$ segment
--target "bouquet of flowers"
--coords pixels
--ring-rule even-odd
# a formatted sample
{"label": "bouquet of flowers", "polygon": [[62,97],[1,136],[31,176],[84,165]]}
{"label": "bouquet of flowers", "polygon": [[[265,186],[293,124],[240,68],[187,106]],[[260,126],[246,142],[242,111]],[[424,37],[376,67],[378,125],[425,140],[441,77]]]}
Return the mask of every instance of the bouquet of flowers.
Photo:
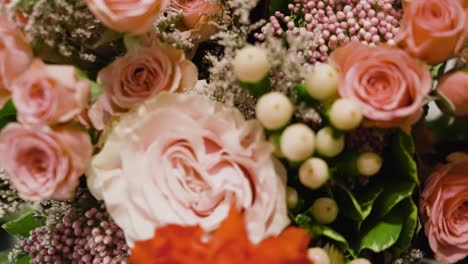
{"label": "bouquet of flowers", "polygon": [[1,0],[0,9],[0,220],[10,236],[9,248],[1,254],[1,263],[136,263],[198,263],[357,264],[468,263],[468,42],[468,2],[462,0],[13,0]]}

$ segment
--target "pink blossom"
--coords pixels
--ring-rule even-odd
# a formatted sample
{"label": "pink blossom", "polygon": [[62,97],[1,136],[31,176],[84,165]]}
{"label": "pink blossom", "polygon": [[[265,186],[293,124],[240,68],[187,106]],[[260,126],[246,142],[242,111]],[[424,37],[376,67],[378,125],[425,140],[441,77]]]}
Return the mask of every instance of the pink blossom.
{"label": "pink blossom", "polygon": [[11,123],[0,133],[0,161],[11,181],[18,191],[19,196],[26,200],[33,201],[40,201],[50,199],[64,200],[72,198],[74,189],[78,186],[80,177],[88,167],[92,152],[92,146],[89,136],[78,127],[71,124],[51,128],[44,126],[26,126],[16,123]]}
{"label": "pink blossom", "polygon": [[0,106],[1,108],[10,97],[13,82],[27,69],[31,62],[33,56],[32,51],[22,32],[15,28],[13,24],[8,20],[8,15],[5,13],[0,16]]}
{"label": "pink blossom", "polygon": [[360,104],[364,116],[368,125],[374,125],[380,127],[401,127],[406,130],[421,117],[424,100],[431,90],[431,76],[425,64],[411,57],[403,50],[387,46],[370,47],[358,42],[352,42],[343,47],[339,48],[332,53],[330,59],[340,69],[339,94],[343,97],[352,99]]}
{"label": "pink blossom", "polygon": [[448,164],[438,166],[426,182],[421,198],[421,213],[423,217],[425,232],[429,239],[429,243],[438,260],[445,263],[454,263],[468,256],[468,155],[463,153],[454,153],[447,157]]}
{"label": "pink blossom", "polygon": [[18,118],[21,122],[29,124],[46,124],[51,125],[66,122],[76,117],[87,105],[90,86],[89,82],[79,79],[73,66],[53,65],[45,65],[41,60],[35,60],[27,71],[17,80],[13,86],[13,100],[18,112]]}
{"label": "pink blossom", "polygon": [[124,231],[130,245],[135,241],[152,238],[156,228],[169,224],[190,225],[200,225],[208,232],[216,229],[227,215],[232,205],[242,210],[247,226],[250,239],[256,243],[269,235],[278,235],[288,224],[285,193],[286,185],[286,174],[281,164],[272,157],[273,146],[265,140],[261,126],[255,121],[246,121],[240,112],[202,96],[193,96],[181,94],[162,93],[122,117],[109,134],[102,150],[93,158],[91,167],[87,174],[89,188],[96,198],[104,200],[111,216]]}
{"label": "pink blossom", "polygon": [[439,93],[447,99],[452,105],[455,111],[455,115],[461,116],[468,115],[468,72],[459,71],[454,73],[449,74],[443,77],[440,82],[437,89]]}

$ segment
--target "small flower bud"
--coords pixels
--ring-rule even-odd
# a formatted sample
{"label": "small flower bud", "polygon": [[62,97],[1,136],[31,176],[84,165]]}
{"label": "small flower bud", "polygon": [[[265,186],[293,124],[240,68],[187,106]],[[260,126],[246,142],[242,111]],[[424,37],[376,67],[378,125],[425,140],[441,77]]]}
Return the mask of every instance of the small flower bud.
{"label": "small flower bud", "polygon": [[288,97],[284,94],[280,92],[271,92],[262,96],[258,101],[256,107],[256,116],[259,122],[266,128],[270,130],[275,130],[283,127],[288,124],[293,114],[293,106],[291,102]]}
{"label": "small flower bud", "polygon": [[313,216],[319,223],[324,224],[329,224],[335,221],[336,218],[338,214],[338,205],[333,199],[325,197],[323,197],[318,199],[312,204],[311,211]]}
{"label": "small flower bud", "polygon": [[242,49],[238,51],[235,57],[233,62],[234,72],[236,76],[240,81],[250,83],[256,83],[262,80],[267,74],[271,67],[266,51],[262,48],[254,46],[247,46]]}
{"label": "small flower bud", "polygon": [[287,189],[286,195],[287,199],[287,204],[289,209],[290,208],[291,209],[296,207],[298,203],[298,195],[297,191],[293,188],[288,186]]}
{"label": "small flower bud", "polygon": [[301,183],[305,186],[312,189],[317,189],[323,185],[327,180],[329,176],[329,172],[328,165],[325,161],[319,158],[310,158],[304,162],[301,166],[299,170],[299,178]]}
{"label": "small flower bud", "polygon": [[338,74],[335,68],[329,64],[323,63],[325,64],[317,64],[313,69],[311,73],[306,77],[304,85],[309,95],[313,98],[321,101],[331,99],[337,95],[338,81]]}
{"label": "small flower bud", "polygon": [[330,121],[334,127],[338,129],[347,131],[348,130],[352,130],[359,126],[363,118],[361,110],[359,106],[353,101],[349,99],[341,98],[334,102],[331,108],[329,115]]}
{"label": "small flower bud", "polygon": [[302,161],[309,157],[314,153],[315,147],[315,133],[309,127],[304,124],[294,124],[287,127],[283,132],[281,139],[280,145],[281,151],[286,158],[291,161],[298,162]]}
{"label": "small flower bud", "polygon": [[327,253],[324,249],[317,247],[313,248],[309,248],[307,253],[308,255],[308,259],[314,264],[330,264],[330,260]]}
{"label": "small flower bud", "polygon": [[334,157],[341,153],[344,149],[345,143],[344,135],[340,135],[339,137],[334,137],[333,130],[331,127],[324,127],[317,133],[316,148],[317,152],[322,155],[329,158]]}
{"label": "small flower bud", "polygon": [[382,166],[382,159],[378,154],[371,152],[366,152],[361,154],[360,154],[357,160],[357,168],[360,174],[364,176],[372,176],[378,173],[380,170]]}

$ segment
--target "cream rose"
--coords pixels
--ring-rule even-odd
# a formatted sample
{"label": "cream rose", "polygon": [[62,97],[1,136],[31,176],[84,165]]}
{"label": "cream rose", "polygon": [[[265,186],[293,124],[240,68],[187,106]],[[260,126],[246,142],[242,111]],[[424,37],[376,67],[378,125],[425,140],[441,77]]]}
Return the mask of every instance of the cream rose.
{"label": "cream rose", "polygon": [[227,215],[232,204],[242,210],[245,218],[250,239],[256,243],[266,236],[279,234],[289,223],[286,206],[286,174],[281,164],[273,158],[271,154],[273,147],[265,140],[261,126],[255,121],[245,121],[240,112],[204,97],[179,94],[163,93],[153,99],[148,101],[133,111],[121,117],[120,123],[114,127],[100,153],[93,158],[91,166],[87,174],[89,188],[96,198],[104,200],[109,212],[118,225],[123,229],[130,244],[138,240],[145,240],[152,237],[155,229],[167,224],[192,225],[200,225],[207,231],[214,231]]}
{"label": "cream rose", "polygon": [[13,100],[18,112],[17,116],[21,122],[31,124],[46,124],[51,125],[66,122],[74,118],[87,106],[90,87],[89,81],[80,80],[77,75],[74,67],[61,65],[45,65],[41,60],[35,60],[28,69],[13,85]]}
{"label": "cream rose", "polygon": [[140,35],[145,33],[151,30],[156,17],[163,13],[166,8],[169,4],[171,0],[138,0],[126,1],[104,0],[85,0],[89,8],[94,14],[99,19],[108,27],[117,31]]}
{"label": "cream rose", "polygon": [[183,51],[161,44],[156,44],[152,46],[143,46],[136,50],[129,52],[124,56],[116,60],[98,74],[98,81],[104,88],[104,93],[90,109],[89,115],[94,126],[99,129],[103,129],[105,125],[111,117],[121,114],[163,91],[173,92],[186,90],[192,87],[196,82],[198,78],[198,71],[195,65],[191,61],[187,60]]}
{"label": "cream rose", "polygon": [[1,108],[10,97],[11,87],[14,81],[27,69],[31,62],[33,56],[32,51],[23,34],[18,30],[14,26],[9,20],[7,14],[0,14],[0,106]]}

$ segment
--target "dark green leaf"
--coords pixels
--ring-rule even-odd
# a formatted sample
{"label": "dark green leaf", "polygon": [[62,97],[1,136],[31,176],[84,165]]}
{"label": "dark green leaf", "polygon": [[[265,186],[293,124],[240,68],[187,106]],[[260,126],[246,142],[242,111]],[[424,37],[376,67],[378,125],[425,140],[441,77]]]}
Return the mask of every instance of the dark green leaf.
{"label": "dark green leaf", "polygon": [[395,256],[398,256],[407,249],[410,245],[415,232],[417,226],[418,216],[418,209],[412,199],[408,198],[401,203],[398,207],[401,212],[401,216],[405,216],[405,220],[403,226],[400,236],[397,242],[392,246],[392,251]]}
{"label": "dark green leaf", "polygon": [[2,225],[2,228],[6,230],[9,234],[25,237],[29,236],[29,232],[34,229],[38,227],[43,226],[42,225],[41,221],[40,221],[34,217],[33,212],[29,212],[25,214],[19,217],[19,218]]}
{"label": "dark green leaf", "polygon": [[334,196],[337,201],[338,205],[340,206],[339,210],[344,216],[353,220],[359,222],[363,221],[365,217],[363,212],[359,203],[350,190],[346,187],[344,185],[338,184],[334,192]]}
{"label": "dark green leaf", "polygon": [[288,0],[269,0],[268,3],[269,16],[274,15],[275,11],[279,11],[284,13],[288,11],[288,4],[291,2]]}
{"label": "dark green leaf", "polygon": [[364,217],[364,219],[368,217],[372,210],[374,203],[376,200],[384,190],[384,187],[379,184],[370,184],[365,190],[361,190],[357,192],[356,193],[356,197],[358,200],[361,206]]}
{"label": "dark green leaf", "polygon": [[369,249],[375,252],[380,252],[389,248],[396,243],[399,237],[403,227],[403,218],[401,217],[401,213],[398,207],[396,207],[391,211],[381,219],[380,219],[375,222],[370,221],[363,224],[363,231],[361,235],[359,246],[359,252],[365,249]]}
{"label": "dark green leaf", "polygon": [[377,199],[374,204],[374,212],[376,212],[372,214],[379,218],[387,214],[391,210],[400,202],[405,199],[411,196],[415,187],[415,183],[411,182],[403,181],[392,181],[390,180],[385,182],[383,185],[385,189],[383,193]]}
{"label": "dark green leaf", "polygon": [[395,173],[396,173],[398,177],[407,180],[415,181],[414,182],[419,185],[419,181],[417,173],[417,166],[415,161],[413,157],[415,152],[415,146],[412,137],[404,132],[400,130],[392,143],[391,154],[390,159],[391,157],[392,166],[388,166],[396,169]]}

